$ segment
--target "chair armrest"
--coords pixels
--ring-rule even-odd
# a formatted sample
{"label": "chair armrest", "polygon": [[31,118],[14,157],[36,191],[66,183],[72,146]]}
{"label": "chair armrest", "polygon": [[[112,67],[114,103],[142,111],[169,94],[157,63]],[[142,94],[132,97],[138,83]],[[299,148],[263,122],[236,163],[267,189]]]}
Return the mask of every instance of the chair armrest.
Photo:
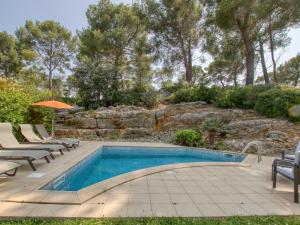
{"label": "chair armrest", "polygon": [[294,167],[295,163],[294,162],[289,160],[275,159],[273,162],[273,168],[275,165],[275,167],[279,166],[286,167]]}
{"label": "chair armrest", "polygon": [[285,159],[285,155],[286,153],[284,149],[281,153],[283,161]]}

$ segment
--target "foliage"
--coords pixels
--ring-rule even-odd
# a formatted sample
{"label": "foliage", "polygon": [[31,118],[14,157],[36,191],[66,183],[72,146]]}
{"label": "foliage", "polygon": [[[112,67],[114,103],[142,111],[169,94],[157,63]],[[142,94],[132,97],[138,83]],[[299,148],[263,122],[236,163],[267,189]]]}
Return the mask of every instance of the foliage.
{"label": "foliage", "polygon": [[57,22],[50,20],[41,22],[37,21],[38,22],[27,21],[24,27],[19,28],[16,33],[20,47],[24,53],[24,51],[31,53],[31,57],[24,59],[29,63],[40,68],[41,70],[45,72],[48,78],[48,86],[49,90],[52,90],[52,79],[55,75],[55,72],[63,73],[65,69],[70,68],[70,63],[73,53],[75,49],[75,39],[72,38],[72,34],[67,29]]}
{"label": "foliage", "polygon": [[191,147],[196,146],[196,147],[201,145],[203,143],[202,134],[194,130],[187,129],[185,130],[181,130],[176,132],[175,137],[175,143],[177,144]]}
{"label": "foliage", "polygon": [[208,103],[212,103],[213,99],[214,99],[216,94],[219,92],[220,88],[216,87],[213,87],[209,88],[205,86],[202,86],[198,87],[192,87],[181,89],[180,89],[173,94],[168,100],[170,100],[175,103],[190,102],[200,101],[204,101]]}
{"label": "foliage", "polygon": [[[154,104],[153,98],[147,99],[144,90],[151,89],[151,81],[152,77],[151,66],[152,58],[149,56],[150,50],[142,16],[137,7],[121,4],[113,4],[108,0],[102,0],[96,5],[91,5],[86,13],[90,27],[79,34],[80,43],[79,48],[78,60],[74,76],[77,80],[73,83],[78,89],[78,94],[86,108],[95,108],[101,105],[106,106],[115,105],[124,103],[131,104],[138,104],[143,101],[147,107]],[[137,96],[138,92],[142,96]]]}
{"label": "foliage", "polygon": [[[290,1],[282,0],[265,0],[259,2],[259,12],[261,19],[261,24],[259,27],[257,34],[259,37],[259,41],[262,48],[261,51],[261,55],[262,61],[264,60],[263,51],[264,53],[263,47],[264,43],[268,45],[271,56],[272,63],[273,67],[273,79],[276,83],[278,82],[277,65],[277,60],[279,60],[275,58],[275,50],[280,48],[284,48],[289,45],[290,39],[287,34],[288,29],[298,24],[300,20],[300,2],[297,0],[288,0]],[[264,71],[264,77],[268,76],[267,73],[267,69],[265,66]],[[263,67],[265,63],[266,62],[262,63]]]}
{"label": "foliage", "polygon": [[185,70],[185,81],[190,83],[194,81],[193,66],[193,62],[194,50],[198,48],[201,38],[201,22],[203,6],[202,1],[192,0],[189,1],[185,0],[162,0],[158,1],[152,0],[145,0],[143,5],[144,13],[148,20],[148,26],[151,33],[153,47],[155,50],[155,58],[159,61],[164,63],[164,66],[169,67],[170,64],[173,70],[174,68],[174,64],[180,64],[184,66]]}
{"label": "foliage", "polygon": [[20,69],[21,65],[20,59],[19,59],[17,51],[16,46],[15,38],[5,32],[0,32],[0,76],[7,77],[5,78],[12,77],[16,77],[16,76]]}
{"label": "foliage", "polygon": [[257,1],[250,1],[228,0],[223,0],[217,5],[216,22],[217,26],[227,32],[231,32],[236,34],[236,39],[242,43],[245,62],[246,72],[246,85],[252,85],[254,81],[254,60],[255,54],[254,45],[256,38],[257,26],[259,25],[260,17],[258,14],[260,13],[260,3]]}
{"label": "foliage", "polygon": [[167,99],[168,100],[175,103],[201,101],[205,101],[218,107],[225,108],[256,109],[257,112],[269,117],[284,117],[293,119],[288,110],[293,106],[300,104],[299,96],[300,90],[292,87],[291,88],[275,86],[255,85],[257,86],[235,87],[227,87],[223,88],[213,87],[210,88],[206,87],[193,87],[181,89],[170,95]]}
{"label": "foliage", "polygon": [[2,220],[0,224],[7,225],[17,225],[21,224],[28,225],[45,225],[49,224],[54,225],[138,225],[136,224],[143,225],[204,225],[265,225],[276,224],[295,225],[300,223],[300,220],[298,216],[262,216],[244,217],[232,216],[234,217],[214,218],[181,218],[177,217],[167,218],[139,218],[109,219],[105,218],[97,219],[33,219],[11,220]]}
{"label": "foliage", "polygon": [[133,49],[134,55],[132,64],[133,68],[133,73],[136,80],[134,85],[136,89],[145,89],[150,87],[150,83],[152,79],[153,73],[151,69],[152,57],[150,56],[150,52],[151,52],[149,43],[147,41],[147,37],[146,33],[141,33],[137,38],[137,40],[135,41]]}
{"label": "foliage", "polygon": [[300,82],[300,54],[296,55],[298,56],[292,58],[288,61],[286,62],[278,68],[278,73],[277,78],[279,83],[291,85],[297,87]]}
{"label": "foliage", "polygon": [[162,81],[160,90],[166,93],[167,94],[171,94],[176,93],[176,92],[184,89],[188,89],[190,86],[191,88],[190,84],[181,80],[177,82],[173,82],[172,80],[167,80],[163,82]]}
{"label": "foliage", "polygon": [[253,109],[257,100],[259,94],[270,89],[271,87],[272,86],[257,85],[257,86],[235,87],[227,87],[223,89],[216,93],[216,95],[213,101],[213,104],[219,107],[226,108],[233,108],[231,107],[246,109]]}
{"label": "foliage", "polygon": [[245,68],[243,60],[243,45],[241,41],[235,36],[237,36],[236,32],[229,31],[220,29],[217,25],[214,17],[215,13],[210,11],[212,7],[207,7],[208,18],[206,19],[205,28],[205,33],[206,37],[205,42],[205,49],[213,58],[207,69],[207,75],[209,82],[223,87],[227,85],[232,85],[233,83],[236,87],[239,83],[239,77],[243,73]]}
{"label": "foliage", "polygon": [[140,88],[133,88],[133,89],[123,92],[122,91],[120,95],[121,97],[118,103],[116,104],[123,105],[132,105],[150,108],[152,108],[158,105],[158,103],[159,103],[157,94],[154,90],[150,89]]}
{"label": "foliage", "polygon": [[48,93],[37,90],[34,86],[21,86],[21,85],[3,80],[0,80],[0,122],[11,122],[16,129],[16,124],[27,123],[43,123],[49,127],[50,126],[53,115],[52,111],[48,109],[44,108],[34,108],[30,105],[34,102],[45,100],[49,97]]}
{"label": "foliage", "polygon": [[294,120],[300,121],[300,112],[298,112],[298,116],[297,117],[293,117],[289,114],[289,110],[292,106],[299,105],[300,105],[300,90],[296,88],[275,88],[262,93],[258,96],[255,107],[256,110],[263,115],[270,117],[281,117],[290,118]]}
{"label": "foliage", "polygon": [[214,132],[219,132],[223,131],[225,126],[223,120],[218,116],[211,116],[213,117],[206,118],[203,123],[202,125],[202,129],[203,131]]}

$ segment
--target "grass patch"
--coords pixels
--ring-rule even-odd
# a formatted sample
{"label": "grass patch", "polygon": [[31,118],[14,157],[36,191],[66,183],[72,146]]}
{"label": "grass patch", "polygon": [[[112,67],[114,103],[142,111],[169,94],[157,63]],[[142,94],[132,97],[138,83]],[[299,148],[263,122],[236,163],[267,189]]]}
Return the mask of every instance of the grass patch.
{"label": "grass patch", "polygon": [[273,216],[262,216],[258,217],[239,217],[217,218],[151,218],[129,219],[35,219],[13,220],[4,220],[0,221],[1,225],[53,225],[201,225],[265,225],[277,225],[281,224],[288,225],[296,225],[300,224],[300,217],[293,216],[289,217]]}

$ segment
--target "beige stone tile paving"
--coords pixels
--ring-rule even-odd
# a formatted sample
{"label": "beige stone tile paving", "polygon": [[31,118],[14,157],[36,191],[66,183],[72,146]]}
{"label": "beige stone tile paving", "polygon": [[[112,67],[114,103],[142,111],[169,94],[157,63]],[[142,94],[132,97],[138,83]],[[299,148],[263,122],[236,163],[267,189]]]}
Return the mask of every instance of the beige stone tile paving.
{"label": "beige stone tile paving", "polygon": [[197,206],[201,214],[206,217],[211,217],[209,216],[217,217],[226,216],[225,212],[219,208],[217,204],[197,204]]}
{"label": "beige stone tile paving", "polygon": [[94,218],[101,217],[104,208],[104,204],[84,204],[80,206],[79,207],[77,211],[75,216],[78,217],[83,217]]}
{"label": "beige stone tile paving", "polygon": [[233,203],[219,203],[217,204],[219,208],[220,208],[224,211],[227,216],[231,216],[242,215],[242,216],[247,215],[247,213],[241,206],[241,204]]}
{"label": "beige stone tile paving", "polygon": [[176,210],[177,214],[178,215],[182,217],[198,217],[202,216],[199,209],[198,209],[197,205],[193,204],[181,203],[180,204],[176,204],[174,205]]}
{"label": "beige stone tile paving", "polygon": [[[136,217],[147,216],[170,217],[175,216],[190,217],[209,216],[213,217],[239,215],[290,215],[295,214],[300,215],[300,204],[293,203],[293,186],[291,182],[279,176],[276,190],[272,189],[272,183],[270,179],[270,171],[273,158],[269,157],[263,157],[263,161],[259,164],[255,163],[250,167],[222,166],[207,166],[175,169],[151,174],[119,185],[80,204],[67,205],[63,204],[51,204],[23,203],[32,201],[53,199],[60,203],[67,201],[76,202],[80,200],[76,193],[59,193],[53,197],[53,192],[42,191],[36,192],[39,188],[90,154],[103,144],[108,145],[134,145],[159,146],[159,144],[137,143],[116,143],[82,142],[81,147],[62,156],[57,155],[56,160],[48,164],[42,161],[35,162],[39,173],[45,174],[40,178],[28,178],[27,176],[33,173],[26,164],[20,169],[15,177],[0,178],[0,217]],[[20,200],[20,203],[12,202]]]}
{"label": "beige stone tile paving", "polygon": [[162,217],[171,217],[178,216],[176,212],[175,208],[173,204],[169,204],[163,203],[165,204],[159,203],[155,203],[151,204],[152,208],[153,216]]}
{"label": "beige stone tile paving", "polygon": [[128,204],[127,216],[130,217],[149,217],[153,216],[152,209],[150,204],[139,204],[131,203],[133,204]]}
{"label": "beige stone tile paving", "polygon": [[116,203],[112,204],[111,203],[107,203],[106,205],[105,203],[103,210],[101,214],[101,217],[126,217],[127,215],[127,204]]}

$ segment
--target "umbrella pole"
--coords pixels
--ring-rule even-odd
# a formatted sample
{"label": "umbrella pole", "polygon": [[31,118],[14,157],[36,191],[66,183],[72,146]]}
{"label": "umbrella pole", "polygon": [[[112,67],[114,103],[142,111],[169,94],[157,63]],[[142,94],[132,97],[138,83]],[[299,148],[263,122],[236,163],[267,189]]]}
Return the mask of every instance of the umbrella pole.
{"label": "umbrella pole", "polygon": [[53,115],[52,122],[52,126],[51,137],[54,138],[55,136],[54,126],[55,120],[55,111],[53,108]]}
{"label": "umbrella pole", "polygon": [[55,136],[54,131],[54,119],[52,119],[52,130],[51,134],[52,138],[54,138],[54,134]]}

